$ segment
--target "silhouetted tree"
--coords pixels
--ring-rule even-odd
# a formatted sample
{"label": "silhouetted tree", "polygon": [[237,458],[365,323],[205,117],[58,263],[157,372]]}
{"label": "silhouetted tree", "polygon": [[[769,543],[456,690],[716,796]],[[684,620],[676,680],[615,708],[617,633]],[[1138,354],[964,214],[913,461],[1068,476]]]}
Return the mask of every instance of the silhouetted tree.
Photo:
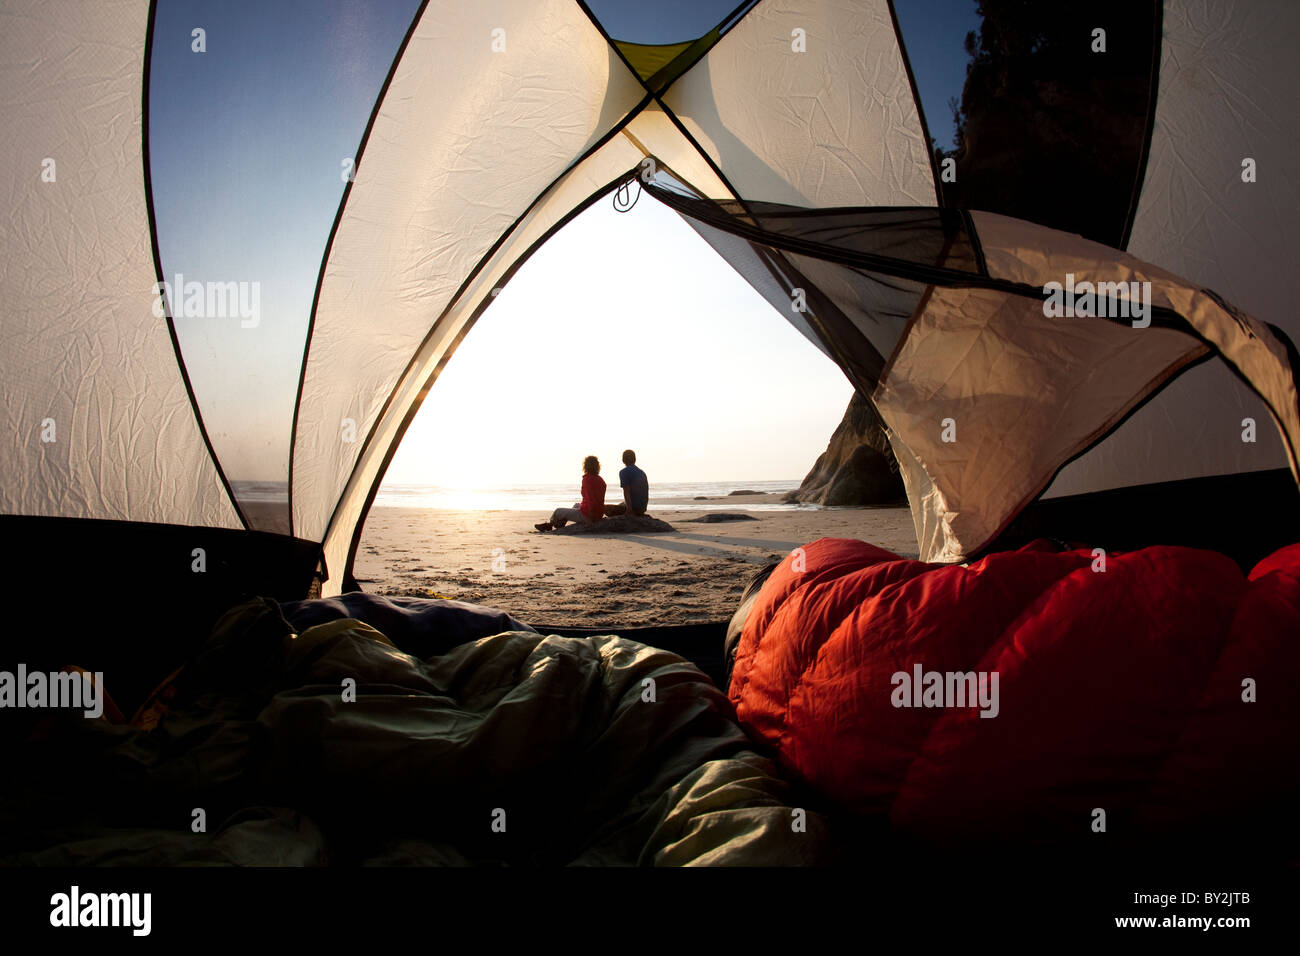
{"label": "silhouetted tree", "polygon": [[[1114,245],[1120,244],[1133,197],[1146,137],[1153,59],[1157,54],[1158,0],[1091,0],[1087,4],[1017,0],[977,0],[981,29],[967,35],[965,47],[971,59],[960,103],[953,102],[956,149],[950,152],[935,148],[939,160],[950,156],[956,160],[957,182],[940,184],[947,204],[1019,217]],[[1093,52],[1095,29],[1105,30],[1105,52]]]}

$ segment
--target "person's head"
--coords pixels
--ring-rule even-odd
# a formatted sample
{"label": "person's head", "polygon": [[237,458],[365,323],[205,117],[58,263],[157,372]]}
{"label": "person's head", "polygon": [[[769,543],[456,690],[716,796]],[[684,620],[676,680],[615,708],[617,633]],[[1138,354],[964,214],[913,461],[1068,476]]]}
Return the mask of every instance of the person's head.
{"label": "person's head", "polygon": [[588,456],[584,459],[583,466],[584,474],[599,474],[600,468],[599,459],[595,456]]}
{"label": "person's head", "polygon": [[625,465],[634,465],[636,460],[636,455],[634,451],[629,448],[622,453],[622,460]]}

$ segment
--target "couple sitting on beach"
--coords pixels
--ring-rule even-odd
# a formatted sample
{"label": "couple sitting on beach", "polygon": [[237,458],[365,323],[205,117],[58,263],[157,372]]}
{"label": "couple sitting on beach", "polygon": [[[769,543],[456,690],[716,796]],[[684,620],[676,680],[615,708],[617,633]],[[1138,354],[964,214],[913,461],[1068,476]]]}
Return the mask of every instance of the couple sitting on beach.
{"label": "couple sitting on beach", "polygon": [[619,473],[624,502],[605,506],[606,482],[599,476],[600,464],[596,456],[587,456],[584,460],[581,487],[581,503],[571,508],[556,508],[549,521],[534,525],[539,532],[546,532],[563,528],[567,522],[588,523],[599,521],[605,516],[632,515],[645,515],[648,505],[648,480],[645,472],[635,465],[636,455],[631,449],[624,451],[622,457],[625,467]]}

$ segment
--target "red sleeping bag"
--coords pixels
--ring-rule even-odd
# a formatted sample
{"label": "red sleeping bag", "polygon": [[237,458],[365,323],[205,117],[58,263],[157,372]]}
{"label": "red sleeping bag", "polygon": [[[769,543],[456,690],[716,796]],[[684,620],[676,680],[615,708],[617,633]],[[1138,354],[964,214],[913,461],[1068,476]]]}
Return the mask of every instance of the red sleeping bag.
{"label": "red sleeping bag", "polygon": [[1088,550],[1058,552],[1044,541],[961,566],[921,564],[857,540],[821,539],[791,553],[770,576],[748,616],[738,645],[729,693],[743,725],[775,751],[782,766],[842,810],[886,815],[894,826],[925,839],[993,838],[1041,841],[1105,831],[1141,836],[1276,814],[1279,820],[1294,816],[1300,768],[1300,543],[1275,552],[1245,577],[1228,557],[1209,551],[1167,546],[1101,557]]}

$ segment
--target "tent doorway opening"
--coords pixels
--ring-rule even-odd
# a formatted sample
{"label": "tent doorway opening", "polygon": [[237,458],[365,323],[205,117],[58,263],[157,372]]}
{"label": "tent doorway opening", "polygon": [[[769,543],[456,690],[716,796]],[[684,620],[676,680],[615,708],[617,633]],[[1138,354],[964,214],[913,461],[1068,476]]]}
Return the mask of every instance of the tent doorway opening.
{"label": "tent doorway opening", "polygon": [[[432,385],[392,459],[359,538],[352,570],[358,588],[384,595],[439,596],[506,609],[522,619],[549,626],[636,627],[726,621],[751,574],[819,536],[869,536],[912,556],[916,551],[912,521],[902,500],[887,508],[827,507],[787,500],[826,449],[855,391],[837,365],[767,302],[676,213],[633,184],[602,197],[547,240],[499,292]],[[666,524],[662,530],[628,529],[608,518],[581,533],[537,533],[556,508],[578,504],[584,457],[597,456],[609,506],[622,504],[623,451],[633,450],[650,483],[648,515]]]}

